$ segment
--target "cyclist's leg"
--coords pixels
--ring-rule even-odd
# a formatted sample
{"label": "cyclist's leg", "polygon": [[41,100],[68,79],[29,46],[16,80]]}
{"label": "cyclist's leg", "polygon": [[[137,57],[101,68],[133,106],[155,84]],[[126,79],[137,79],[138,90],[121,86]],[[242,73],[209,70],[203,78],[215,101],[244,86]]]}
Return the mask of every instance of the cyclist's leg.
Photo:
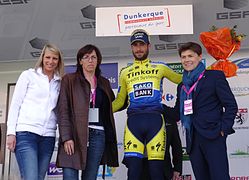
{"label": "cyclist's leg", "polygon": [[128,169],[128,180],[139,180],[141,175],[143,165],[144,149],[144,144],[141,142],[144,142],[143,137],[141,136],[143,129],[141,129],[139,125],[140,123],[139,119],[135,118],[138,117],[135,115],[130,117],[129,116],[125,130],[124,139],[124,158],[123,162],[126,166]]}
{"label": "cyclist's leg", "polygon": [[153,118],[152,116],[154,122],[154,126],[150,125],[151,129],[149,133],[147,135],[147,142],[148,142],[146,146],[148,157],[148,162],[150,174],[151,179],[156,180],[163,180],[164,178],[163,168],[164,164],[163,162],[165,153],[166,141],[166,133],[164,121],[162,116],[158,114],[154,114]]}

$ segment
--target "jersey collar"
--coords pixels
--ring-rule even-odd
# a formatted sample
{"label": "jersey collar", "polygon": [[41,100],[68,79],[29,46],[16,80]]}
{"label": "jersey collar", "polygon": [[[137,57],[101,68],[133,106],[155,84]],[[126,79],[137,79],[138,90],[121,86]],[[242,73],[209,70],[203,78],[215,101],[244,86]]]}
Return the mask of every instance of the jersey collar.
{"label": "jersey collar", "polygon": [[145,64],[151,61],[147,58],[148,59],[143,60],[139,60],[135,59],[134,62],[136,64]]}

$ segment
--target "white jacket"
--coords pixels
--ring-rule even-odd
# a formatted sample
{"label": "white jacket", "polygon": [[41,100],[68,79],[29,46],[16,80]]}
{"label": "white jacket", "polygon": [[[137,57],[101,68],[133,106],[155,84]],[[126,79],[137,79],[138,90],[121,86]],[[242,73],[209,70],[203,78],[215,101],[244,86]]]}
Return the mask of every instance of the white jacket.
{"label": "white jacket", "polygon": [[19,131],[27,131],[43,136],[55,136],[57,120],[54,110],[56,106],[60,88],[60,77],[54,74],[54,78],[50,82],[47,76],[42,73],[42,69],[38,68],[36,72],[35,69],[30,69],[22,72],[16,84],[9,111],[8,115],[7,130],[7,135],[13,134],[14,135]]}

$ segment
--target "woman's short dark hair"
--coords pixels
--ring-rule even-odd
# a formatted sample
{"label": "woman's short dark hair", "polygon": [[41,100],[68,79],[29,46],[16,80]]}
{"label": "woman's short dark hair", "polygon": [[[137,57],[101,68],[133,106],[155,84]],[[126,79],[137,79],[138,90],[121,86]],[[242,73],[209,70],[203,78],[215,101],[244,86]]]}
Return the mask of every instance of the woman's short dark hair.
{"label": "woman's short dark hair", "polygon": [[202,53],[202,48],[198,43],[192,42],[186,42],[188,43],[184,43],[183,46],[182,44],[178,50],[178,53],[181,58],[182,51],[183,52],[189,50],[191,50],[196,53],[200,56]]}
{"label": "woman's short dark hair", "polygon": [[88,54],[93,52],[94,51],[96,52],[97,58],[97,64],[95,72],[95,75],[98,76],[101,74],[100,65],[102,61],[102,56],[99,49],[95,46],[91,44],[88,44],[86,45],[80,49],[79,50],[77,54],[77,71],[81,71],[82,73],[82,65],[80,63],[81,60],[85,54]]}

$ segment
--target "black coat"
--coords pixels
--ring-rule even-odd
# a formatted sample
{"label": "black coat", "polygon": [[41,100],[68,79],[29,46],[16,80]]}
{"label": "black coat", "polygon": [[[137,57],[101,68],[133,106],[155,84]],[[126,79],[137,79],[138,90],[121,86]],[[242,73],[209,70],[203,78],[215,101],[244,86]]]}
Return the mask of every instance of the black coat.
{"label": "black coat", "polygon": [[[181,175],[182,171],[182,146],[180,138],[176,121],[172,119],[168,118],[165,119],[166,123],[166,148],[164,164],[164,168],[165,180],[169,180],[171,179],[173,175],[173,171],[176,171],[180,173]],[[172,160],[172,164],[171,162]]]}

